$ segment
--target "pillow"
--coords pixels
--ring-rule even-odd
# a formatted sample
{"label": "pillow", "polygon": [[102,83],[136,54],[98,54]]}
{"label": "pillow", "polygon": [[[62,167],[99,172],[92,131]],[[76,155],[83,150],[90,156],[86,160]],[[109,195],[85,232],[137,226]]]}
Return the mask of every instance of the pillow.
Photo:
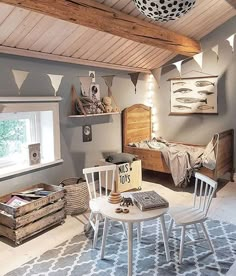
{"label": "pillow", "polygon": [[116,164],[126,163],[130,163],[137,159],[135,155],[127,153],[113,153],[115,154],[111,154],[105,159],[108,163],[109,162]]}

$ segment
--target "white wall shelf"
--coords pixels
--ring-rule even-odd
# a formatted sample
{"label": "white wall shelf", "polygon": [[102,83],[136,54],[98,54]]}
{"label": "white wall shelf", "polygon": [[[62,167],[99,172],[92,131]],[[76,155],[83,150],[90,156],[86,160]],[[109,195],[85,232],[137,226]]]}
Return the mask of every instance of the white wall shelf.
{"label": "white wall shelf", "polygon": [[94,117],[100,116],[113,115],[117,115],[121,113],[119,112],[113,112],[109,113],[105,113],[95,114],[79,115],[70,115],[67,117],[74,118],[79,118]]}

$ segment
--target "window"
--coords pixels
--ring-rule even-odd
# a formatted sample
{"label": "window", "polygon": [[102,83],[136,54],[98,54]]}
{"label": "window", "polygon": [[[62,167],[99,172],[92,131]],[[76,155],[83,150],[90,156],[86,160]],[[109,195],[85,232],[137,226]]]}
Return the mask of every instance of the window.
{"label": "window", "polygon": [[0,167],[8,166],[22,162],[25,162],[26,157],[28,144],[39,142],[40,126],[38,123],[39,117],[39,112],[21,112],[17,113],[1,113],[0,116]]}
{"label": "window", "polygon": [[[0,103],[0,177],[8,176],[33,169],[36,167],[44,166],[61,160],[60,151],[60,134],[59,125],[58,102],[22,102],[18,103],[10,102]],[[29,163],[29,154],[28,145],[35,143],[40,143],[40,152],[41,158],[40,165],[30,166]],[[59,97],[54,97],[53,100]]]}

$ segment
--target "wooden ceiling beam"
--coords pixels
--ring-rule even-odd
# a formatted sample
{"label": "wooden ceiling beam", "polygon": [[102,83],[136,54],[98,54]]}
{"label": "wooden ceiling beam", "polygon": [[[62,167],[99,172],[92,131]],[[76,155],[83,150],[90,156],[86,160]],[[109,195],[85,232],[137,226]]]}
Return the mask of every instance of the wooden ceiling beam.
{"label": "wooden ceiling beam", "polygon": [[200,52],[201,48],[199,42],[180,34],[131,16],[92,0],[69,0],[71,1],[62,0],[0,0],[0,2],[31,10],[37,12],[63,20],[88,27],[141,43],[172,51],[181,54],[188,56],[192,56]]}
{"label": "wooden ceiling beam", "polygon": [[236,9],[236,0],[225,0],[235,9]]}

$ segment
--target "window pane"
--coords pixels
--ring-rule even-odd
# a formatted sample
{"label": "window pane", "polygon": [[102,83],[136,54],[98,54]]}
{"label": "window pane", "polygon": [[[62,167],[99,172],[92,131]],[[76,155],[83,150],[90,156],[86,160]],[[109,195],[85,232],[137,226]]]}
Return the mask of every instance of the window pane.
{"label": "window pane", "polygon": [[22,147],[26,145],[27,143],[27,136],[29,136],[29,120],[25,119],[21,119],[23,120],[8,120],[0,121],[0,158],[4,157],[8,157],[16,155],[19,155],[22,151]]}

